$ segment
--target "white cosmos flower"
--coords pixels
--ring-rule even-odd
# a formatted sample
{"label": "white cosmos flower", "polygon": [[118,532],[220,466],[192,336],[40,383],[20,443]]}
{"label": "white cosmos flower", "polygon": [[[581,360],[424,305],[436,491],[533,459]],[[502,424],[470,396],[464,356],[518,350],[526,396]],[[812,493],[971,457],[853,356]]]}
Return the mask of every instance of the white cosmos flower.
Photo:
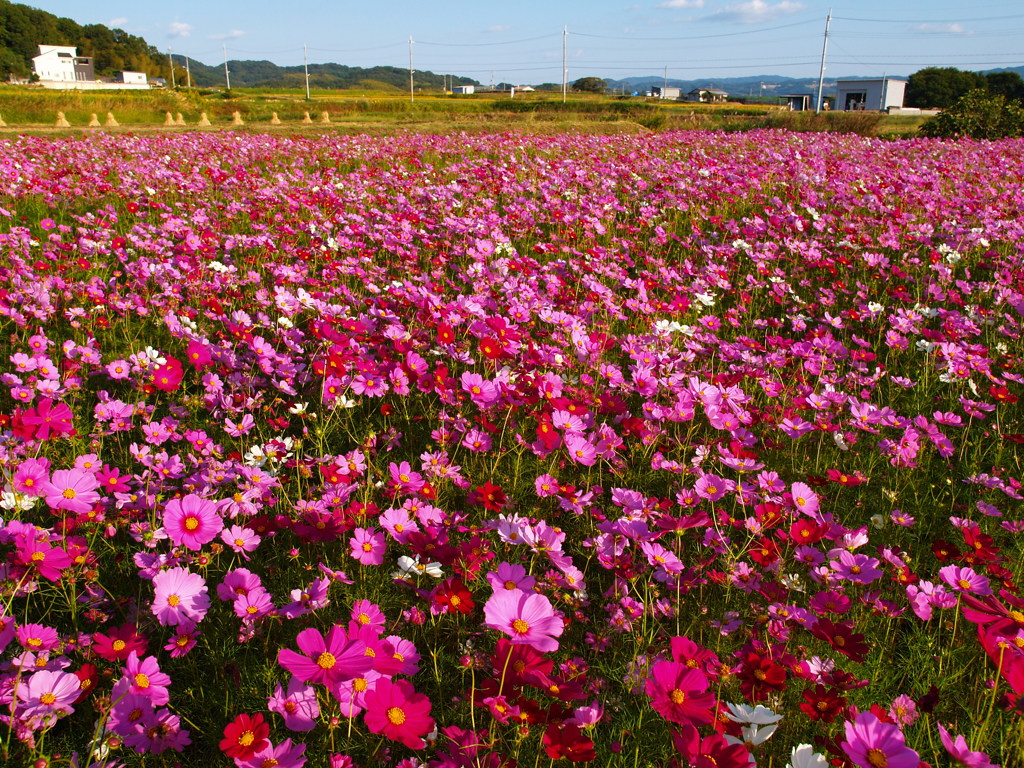
{"label": "white cosmos flower", "polygon": [[726,705],[729,710],[727,717],[735,722],[745,724],[768,725],[777,723],[782,719],[782,715],[778,714],[760,704],[752,708],[743,704],[727,703]]}
{"label": "white cosmos flower", "polygon": [[824,756],[815,752],[810,744],[800,744],[792,749],[790,761],[785,768],[828,768],[828,762]]}

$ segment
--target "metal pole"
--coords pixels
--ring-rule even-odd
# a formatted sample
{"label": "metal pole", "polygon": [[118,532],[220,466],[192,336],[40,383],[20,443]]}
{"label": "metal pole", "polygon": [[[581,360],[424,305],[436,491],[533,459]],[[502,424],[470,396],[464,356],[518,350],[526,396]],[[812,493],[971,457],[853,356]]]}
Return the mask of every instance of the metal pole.
{"label": "metal pole", "polygon": [[176,88],[176,84],[174,70],[174,66],[172,54],[170,47],[168,50],[168,57],[170,69],[171,78],[172,82],[172,88]]}
{"label": "metal pole", "polygon": [[310,92],[309,79],[308,66],[307,47],[304,43],[304,65],[305,81],[306,101],[310,101]]}
{"label": "metal pole", "polygon": [[823,102],[823,83],[826,59],[827,47],[831,15],[831,7],[826,20],[823,46],[819,76],[816,105],[816,114],[822,110]]}
{"label": "metal pole", "polygon": [[410,98],[410,102],[414,102],[414,85],[413,62],[413,39],[410,34],[409,43],[409,64]]}
{"label": "metal pole", "polygon": [[230,77],[228,65],[227,53],[226,48],[226,43],[223,47],[224,55],[224,66],[226,81],[226,87],[229,92],[231,88],[230,83]]}
{"label": "metal pole", "polygon": [[567,26],[564,26],[563,31],[563,67],[562,90],[563,103],[566,103],[567,81]]}

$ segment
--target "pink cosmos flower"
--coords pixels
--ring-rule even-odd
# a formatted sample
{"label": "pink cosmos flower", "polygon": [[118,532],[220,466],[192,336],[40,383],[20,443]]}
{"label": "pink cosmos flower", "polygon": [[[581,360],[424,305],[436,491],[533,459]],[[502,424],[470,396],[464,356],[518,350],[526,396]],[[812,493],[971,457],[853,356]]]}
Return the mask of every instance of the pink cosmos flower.
{"label": "pink cosmos flower", "polygon": [[244,560],[249,561],[248,553],[253,551],[258,547],[261,542],[261,537],[249,528],[233,524],[230,528],[226,528],[221,531],[221,538],[233,551],[242,556]]}
{"label": "pink cosmos flower", "polygon": [[946,728],[939,724],[938,728],[942,744],[953,759],[969,768],[1000,768],[997,764],[993,764],[986,753],[970,750],[963,735],[957,735],[954,740]]}
{"label": "pink cosmos flower", "polygon": [[243,759],[236,759],[235,763],[238,768],[266,768],[270,766],[277,768],[302,768],[308,760],[304,756],[306,744],[293,744],[291,739],[286,739],[276,746],[271,743],[256,752],[250,757]]}
{"label": "pink cosmos flower", "polygon": [[413,470],[409,462],[404,461],[399,463],[391,462],[389,466],[389,470],[392,482],[398,491],[402,493],[416,493],[422,489],[424,484],[423,478],[421,474]]}
{"label": "pink cosmos flower", "polygon": [[696,495],[709,501],[717,501],[724,497],[734,486],[733,482],[711,474],[704,474],[695,482],[694,489]]}
{"label": "pink cosmos flower", "polygon": [[799,511],[809,516],[813,516],[819,510],[819,500],[817,495],[807,484],[800,482],[794,482],[791,487],[791,493],[794,504]]}
{"label": "pink cosmos flower", "polygon": [[316,721],[320,714],[320,710],[317,699],[315,689],[294,677],[292,677],[285,692],[278,683],[273,694],[268,700],[268,709],[281,715],[284,719],[286,727],[294,731],[303,732],[312,730],[316,725]]}
{"label": "pink cosmos flower", "polygon": [[29,409],[22,415],[21,420],[23,424],[34,427],[36,439],[45,441],[53,434],[67,434],[74,431],[72,422],[73,414],[69,406],[60,402],[54,404],[50,398],[42,398],[36,407]]}
{"label": "pink cosmos flower", "polygon": [[529,592],[534,588],[535,578],[527,573],[526,569],[522,565],[503,562],[498,565],[496,570],[486,574],[487,580],[493,590],[520,590],[524,592]]}
{"label": "pink cosmos flower", "polygon": [[573,433],[566,433],[563,438],[566,448],[571,459],[575,462],[585,466],[591,466],[595,464],[597,459],[597,450],[595,446],[583,436]]}
{"label": "pink cosmos flower", "polygon": [[316,628],[308,628],[297,634],[296,643],[303,654],[287,649],[279,650],[278,663],[302,681],[330,686],[357,676],[372,668],[373,659],[365,655],[366,643],[350,638],[343,627],[335,626],[330,629],[326,638]]}
{"label": "pink cosmos flower", "polygon": [[55,629],[44,625],[29,622],[18,627],[16,631],[18,642],[26,649],[33,652],[47,651],[56,648],[60,643],[59,635]]}
{"label": "pink cosmos flower", "polygon": [[217,514],[216,503],[193,494],[189,494],[181,499],[173,499],[166,504],[163,515],[163,525],[174,546],[184,546],[191,550],[199,550],[206,544],[214,540],[224,527],[222,518]]}
{"label": "pink cosmos flower", "polygon": [[71,558],[64,549],[51,546],[47,541],[39,541],[36,537],[16,536],[17,555],[18,560],[24,564],[35,568],[42,577],[54,582],[61,578],[61,571],[71,566],[72,562]]}
{"label": "pink cosmos flower", "polygon": [[202,576],[193,573],[183,567],[174,567],[157,573],[153,578],[155,595],[151,610],[162,626],[172,626],[188,621],[198,624],[205,616],[210,604],[206,583]]}
{"label": "pink cosmos flower", "polygon": [[385,535],[373,528],[356,528],[350,541],[351,555],[363,565],[379,565],[383,563],[387,542]]}
{"label": "pink cosmos flower", "polygon": [[75,514],[87,513],[100,498],[96,490],[100,486],[93,473],[74,469],[70,470],[58,470],[53,473],[49,481],[42,486],[42,491],[47,505],[56,510],[66,510]]}
{"label": "pink cosmos flower", "polygon": [[562,634],[564,627],[563,619],[553,608],[546,596],[535,593],[528,594],[520,590],[500,590],[494,593],[484,606],[485,626],[501,631],[510,637],[513,644],[527,644],[541,652],[555,651],[560,646],[556,638]]}
{"label": "pink cosmos flower", "polygon": [[939,575],[950,587],[958,592],[979,596],[986,596],[993,595],[989,580],[968,567],[962,567],[955,565],[948,565],[939,570]]}
{"label": "pink cosmos flower", "polygon": [[17,686],[17,696],[23,703],[23,709],[19,707],[19,714],[25,717],[53,717],[68,714],[74,710],[72,706],[80,692],[80,681],[76,675],[60,671],[42,670],[32,674],[28,679]]}
{"label": "pink cosmos flower", "polygon": [[21,464],[15,472],[12,479],[12,490],[27,496],[38,497],[43,493],[42,489],[46,484],[49,478],[49,462],[44,459],[28,459]]}
{"label": "pink cosmos flower", "polygon": [[904,737],[898,726],[882,722],[871,712],[863,712],[852,722],[846,721],[845,726],[846,740],[841,743],[842,748],[853,763],[862,768],[917,768],[920,758],[916,751],[906,746]]}
{"label": "pink cosmos flower", "polygon": [[413,749],[423,748],[425,743],[422,737],[433,730],[434,722],[430,715],[431,703],[428,697],[422,694],[416,693],[412,685],[404,680],[392,681],[382,678],[377,683],[373,690],[366,694],[366,708],[365,723],[370,731],[400,742]]}
{"label": "pink cosmos flower", "polygon": [[119,683],[122,687],[126,686],[127,690],[119,691],[116,684],[112,692],[112,698],[124,692],[147,697],[155,707],[169,702],[168,687],[172,681],[169,676],[161,672],[156,658],[151,656],[140,659],[136,653],[132,652],[129,656],[124,671],[125,676]]}

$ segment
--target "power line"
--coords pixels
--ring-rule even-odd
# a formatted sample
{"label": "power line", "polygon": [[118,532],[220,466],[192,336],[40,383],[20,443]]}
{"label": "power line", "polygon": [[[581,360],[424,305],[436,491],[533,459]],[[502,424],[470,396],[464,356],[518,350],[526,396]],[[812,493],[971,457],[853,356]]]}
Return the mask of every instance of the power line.
{"label": "power line", "polygon": [[515,44],[529,42],[557,37],[557,33],[510,41],[499,41],[483,43],[447,43],[425,42],[417,41],[417,45],[427,45],[449,47],[489,47],[493,46]]}
{"label": "power line", "polygon": [[1005,16],[966,19],[929,19],[925,20],[917,19],[912,20],[902,19],[873,19],[846,17],[832,17],[838,20],[871,23],[907,23],[911,24],[960,23],[973,23],[989,21],[1003,21],[1003,20],[1024,18],[1024,14],[1017,14]]}
{"label": "power line", "polygon": [[730,37],[755,34],[806,25],[814,22],[814,19],[777,26],[737,32],[677,37],[651,37],[615,36],[599,35],[576,32],[571,33],[576,36],[599,39],[606,39],[645,42],[643,41],[683,41]]}

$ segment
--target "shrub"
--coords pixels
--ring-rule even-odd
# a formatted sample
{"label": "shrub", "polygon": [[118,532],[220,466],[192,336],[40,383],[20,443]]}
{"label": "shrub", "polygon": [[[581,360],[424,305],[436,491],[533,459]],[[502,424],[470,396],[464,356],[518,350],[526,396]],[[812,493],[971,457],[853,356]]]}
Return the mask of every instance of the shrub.
{"label": "shrub", "polygon": [[919,130],[921,137],[952,138],[964,137],[976,139],[995,139],[1007,137],[1019,137],[1024,135],[1024,109],[1019,102],[1007,99],[1004,95],[994,95],[978,88],[965,95],[951,107],[923,124]]}

